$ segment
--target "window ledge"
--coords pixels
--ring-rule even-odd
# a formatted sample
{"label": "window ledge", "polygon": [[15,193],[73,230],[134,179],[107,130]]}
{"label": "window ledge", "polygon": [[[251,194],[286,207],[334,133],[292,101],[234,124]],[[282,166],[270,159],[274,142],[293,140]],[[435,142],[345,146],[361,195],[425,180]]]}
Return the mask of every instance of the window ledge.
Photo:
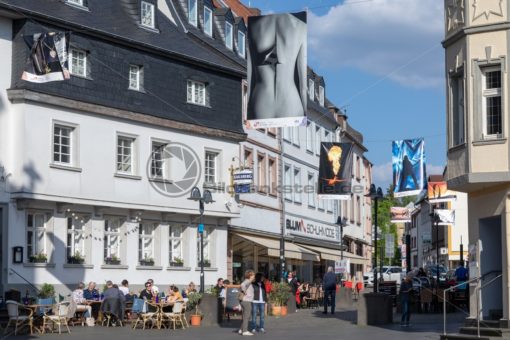
{"label": "window ledge", "polygon": [[267,194],[271,197],[275,198],[279,197],[276,195],[278,194],[272,193]]}
{"label": "window ledge", "polygon": [[149,182],[161,183],[168,184],[173,184],[173,181],[162,178],[149,178]]}
{"label": "window ledge", "polygon": [[63,264],[63,268],[78,268],[89,269],[93,269],[94,267],[94,265],[90,264]]}
{"label": "window ledge", "polygon": [[140,89],[136,89],[129,87],[128,86],[128,90],[131,91],[138,93],[146,94],[144,93],[146,93],[145,89],[141,88]]}
{"label": "window ledge", "polygon": [[292,143],[293,146],[297,148],[300,148],[300,144]]}
{"label": "window ledge", "polygon": [[88,7],[72,3],[71,3],[67,1],[65,3],[69,6],[74,8],[89,12],[90,12],[90,9]]}
{"label": "window ledge", "polygon": [[301,206],[302,206],[302,202],[294,201],[294,204]]}
{"label": "window ledge", "polygon": [[127,265],[113,265],[103,264],[102,266],[101,264],[101,269],[127,269],[130,267]]}
{"label": "window ledge", "polygon": [[475,141],[474,140],[472,144],[475,146],[485,145],[498,144],[502,144],[506,143],[507,139],[505,138],[497,138],[493,139],[488,139]]}
{"label": "window ledge", "polygon": [[286,198],[284,198],[285,202],[292,203],[293,202],[292,199]]}
{"label": "window ledge", "polygon": [[141,180],[142,178],[141,176],[133,175],[118,173],[114,173],[114,177],[128,179],[137,180]]}
{"label": "window ledge", "polygon": [[55,268],[55,264],[53,263],[23,263],[23,267],[42,268]]}
{"label": "window ledge", "polygon": [[203,186],[204,189],[211,189],[221,191],[225,188],[220,184],[210,183],[204,183]]}
{"label": "window ledge", "polygon": [[454,152],[465,148],[466,147],[466,143],[464,143],[454,146],[450,147],[448,150],[448,152]]}
{"label": "window ledge", "polygon": [[314,155],[314,152],[311,150],[307,149],[306,152],[311,155]]}
{"label": "window ledge", "polygon": [[315,209],[317,208],[315,206],[309,205],[308,204],[308,208],[316,210]]}
{"label": "window ledge", "polygon": [[205,108],[213,108],[210,105],[202,104],[186,101],[186,105],[187,104],[200,107]]}
{"label": "window ledge", "polygon": [[153,33],[158,33],[159,35],[160,31],[160,30],[156,28],[143,25],[140,23],[138,23],[138,27],[144,29]]}
{"label": "window ledge", "polygon": [[190,271],[191,269],[191,267],[182,267],[168,266],[166,269],[166,270],[171,271]]}
{"label": "window ledge", "polygon": [[92,81],[93,79],[89,76],[84,76],[76,74],[71,73],[71,78],[73,77],[81,79],[86,80]]}
{"label": "window ledge", "polygon": [[145,266],[137,265],[136,268],[138,270],[161,270],[164,268],[161,266]]}
{"label": "window ledge", "polygon": [[[214,267],[204,267],[204,271],[213,272],[218,271],[218,268]],[[196,271],[200,272],[201,270],[199,266],[195,268],[195,272]]]}
{"label": "window ledge", "polygon": [[72,166],[68,165],[58,164],[54,163],[50,163],[50,168],[51,168],[70,171],[75,172],[82,172],[82,168]]}

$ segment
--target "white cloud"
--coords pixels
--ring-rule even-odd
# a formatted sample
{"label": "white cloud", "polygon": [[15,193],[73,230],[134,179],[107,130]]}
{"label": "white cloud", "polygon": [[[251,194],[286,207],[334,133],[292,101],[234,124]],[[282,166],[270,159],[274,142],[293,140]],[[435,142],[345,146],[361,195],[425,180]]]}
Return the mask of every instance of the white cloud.
{"label": "white cloud", "polygon": [[353,67],[380,77],[385,76],[403,85],[421,88],[442,86],[444,70],[443,50],[440,44],[443,37],[443,2],[435,0],[375,0],[368,2],[359,2],[359,0],[347,0],[344,4],[331,8],[327,15],[319,16],[309,13],[309,36],[310,58],[325,67]]}
{"label": "white cloud", "polygon": [[[382,188],[385,193],[387,189],[393,182],[392,164],[393,163],[389,162],[384,164],[378,165],[374,165],[372,169],[372,182],[376,185]],[[434,175],[443,175],[444,166],[440,166],[429,164],[426,165],[427,176]]]}

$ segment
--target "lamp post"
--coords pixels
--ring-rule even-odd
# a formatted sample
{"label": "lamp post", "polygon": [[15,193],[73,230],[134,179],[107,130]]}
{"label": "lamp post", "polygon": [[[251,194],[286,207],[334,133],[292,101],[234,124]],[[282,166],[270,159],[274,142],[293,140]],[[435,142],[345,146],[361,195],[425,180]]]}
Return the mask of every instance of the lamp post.
{"label": "lamp post", "polygon": [[345,247],[343,243],[343,230],[346,225],[347,227],[347,218],[345,217],[338,216],[336,224],[339,225],[340,229],[340,242],[341,256],[341,260],[343,260],[343,252]]}
{"label": "lamp post", "polygon": [[[369,193],[365,196],[370,198],[375,201],[375,226],[374,230],[375,236],[375,252],[374,259],[375,257],[374,264],[375,262],[374,269],[374,292],[377,293],[378,291],[378,287],[377,264],[377,259],[378,247],[377,243],[378,239],[377,229],[378,223],[378,201],[384,197],[381,187],[376,188],[375,184],[371,184]],[[382,250],[381,252],[380,272],[382,276],[383,263]]]}
{"label": "lamp post", "polygon": [[204,293],[205,280],[204,273],[204,256],[203,252],[204,244],[203,238],[204,226],[203,222],[204,206],[206,204],[213,203],[212,194],[210,190],[204,190],[203,197],[200,190],[198,187],[194,187],[191,191],[190,195],[189,200],[197,201],[199,202],[200,222],[198,228],[198,232],[200,236],[200,293]]}
{"label": "lamp post", "polygon": [[439,224],[440,220],[439,216],[436,212],[435,209],[437,208],[433,207],[433,211],[430,215],[432,220],[433,225],[435,225],[436,229],[436,288],[439,287],[439,281],[440,277],[439,270],[439,258],[440,254],[439,247]]}

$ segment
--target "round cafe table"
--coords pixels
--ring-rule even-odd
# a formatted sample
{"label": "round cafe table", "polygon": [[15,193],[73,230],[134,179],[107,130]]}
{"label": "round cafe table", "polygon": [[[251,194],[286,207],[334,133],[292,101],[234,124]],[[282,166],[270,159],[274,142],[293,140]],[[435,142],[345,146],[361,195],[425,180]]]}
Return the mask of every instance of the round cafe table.
{"label": "round cafe table", "polygon": [[86,303],[87,305],[91,306],[91,309],[92,317],[96,318],[95,319],[96,323],[101,323],[102,321],[103,316],[101,310],[101,308],[102,300],[87,300]]}
{"label": "round cafe table", "polygon": [[156,328],[161,329],[163,320],[164,312],[165,314],[164,309],[168,307],[173,307],[174,303],[175,302],[171,302],[161,301],[157,303],[152,301],[147,301],[147,305],[152,307],[156,309],[155,313],[156,315]]}

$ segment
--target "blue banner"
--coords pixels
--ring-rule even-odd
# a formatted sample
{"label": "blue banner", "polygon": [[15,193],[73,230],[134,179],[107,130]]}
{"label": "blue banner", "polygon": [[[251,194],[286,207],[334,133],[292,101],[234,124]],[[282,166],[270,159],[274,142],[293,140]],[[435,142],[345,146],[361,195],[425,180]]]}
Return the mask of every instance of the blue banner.
{"label": "blue banner", "polygon": [[425,144],[423,139],[413,139],[411,140],[394,141],[392,145],[393,185],[394,183],[394,196],[398,197],[413,196],[418,194],[427,188],[426,170],[425,159],[424,144]]}

